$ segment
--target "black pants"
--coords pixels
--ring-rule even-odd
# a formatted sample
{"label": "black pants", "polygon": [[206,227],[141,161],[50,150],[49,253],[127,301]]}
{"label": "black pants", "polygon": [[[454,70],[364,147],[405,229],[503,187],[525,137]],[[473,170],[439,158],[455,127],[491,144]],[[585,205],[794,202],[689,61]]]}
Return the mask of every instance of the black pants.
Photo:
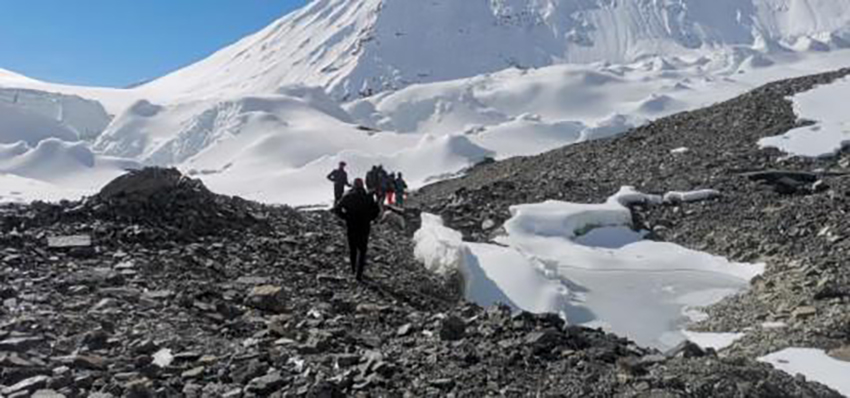
{"label": "black pants", "polygon": [[344,193],[345,186],[343,185],[335,185],[334,188],[334,194],[335,198],[334,200],[334,204],[338,203],[342,197]]}
{"label": "black pants", "polygon": [[357,280],[362,280],[363,271],[366,265],[367,257],[367,250],[370,231],[370,224],[362,225],[357,224],[353,225],[349,224],[347,232],[348,241],[350,253],[350,257],[352,272],[356,277]]}

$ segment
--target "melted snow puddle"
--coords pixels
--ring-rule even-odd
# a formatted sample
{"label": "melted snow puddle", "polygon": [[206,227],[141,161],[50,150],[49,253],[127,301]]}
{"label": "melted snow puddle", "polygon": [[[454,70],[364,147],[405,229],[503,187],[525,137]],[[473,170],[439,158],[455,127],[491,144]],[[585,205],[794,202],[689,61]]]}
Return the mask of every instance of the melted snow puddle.
{"label": "melted snow puddle", "polygon": [[[465,243],[458,232],[445,227],[437,216],[423,214],[423,226],[416,236],[416,256],[437,273],[459,268],[465,277],[467,299],[486,307],[501,302],[519,310],[560,313],[570,323],[605,329],[630,338],[642,345],[668,349],[689,338],[683,329],[694,317],[697,308],[713,304],[748,287],[751,279],[764,271],[764,265],[734,263],[723,258],[692,250],[673,244],[643,240],[643,234],[631,230],[631,214],[626,205],[637,202],[661,203],[665,198],[640,193],[626,186],[604,204],[580,204],[554,201],[511,207],[513,216],[505,225],[506,234],[494,244]],[[733,336],[690,334],[691,338],[705,342],[705,346],[720,348],[735,341]],[[701,195],[683,195],[692,200],[699,200],[708,196]]]}

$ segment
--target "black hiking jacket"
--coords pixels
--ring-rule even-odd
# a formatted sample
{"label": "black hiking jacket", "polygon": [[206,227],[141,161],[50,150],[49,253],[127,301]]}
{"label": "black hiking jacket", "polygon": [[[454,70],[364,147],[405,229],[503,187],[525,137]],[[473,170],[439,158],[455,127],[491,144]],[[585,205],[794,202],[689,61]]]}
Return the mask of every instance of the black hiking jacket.
{"label": "black hiking jacket", "polygon": [[350,185],[348,179],[347,172],[343,170],[339,169],[335,169],[327,176],[328,180],[332,181],[335,186],[346,186]]}
{"label": "black hiking jacket", "polygon": [[378,218],[380,212],[380,208],[371,195],[367,194],[365,190],[361,188],[355,188],[346,193],[334,209],[335,213],[346,221],[349,227],[368,227],[372,221]]}

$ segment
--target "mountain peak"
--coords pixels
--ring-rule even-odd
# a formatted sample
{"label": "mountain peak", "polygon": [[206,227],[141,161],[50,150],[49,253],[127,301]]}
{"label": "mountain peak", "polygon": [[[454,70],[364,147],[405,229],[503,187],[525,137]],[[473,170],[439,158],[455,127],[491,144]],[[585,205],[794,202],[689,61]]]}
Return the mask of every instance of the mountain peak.
{"label": "mountain peak", "polygon": [[847,43],[850,6],[845,0],[716,0],[709,3],[699,0],[641,1],[633,0],[430,0],[318,0],[200,62],[144,86],[148,90],[180,96],[207,97],[225,94],[270,93],[284,85],[299,83],[324,87],[335,99],[351,99],[414,84],[463,78],[510,68],[535,68],[559,63],[630,62],[659,54],[674,55],[726,46],[793,47],[800,38],[814,39],[827,46]]}

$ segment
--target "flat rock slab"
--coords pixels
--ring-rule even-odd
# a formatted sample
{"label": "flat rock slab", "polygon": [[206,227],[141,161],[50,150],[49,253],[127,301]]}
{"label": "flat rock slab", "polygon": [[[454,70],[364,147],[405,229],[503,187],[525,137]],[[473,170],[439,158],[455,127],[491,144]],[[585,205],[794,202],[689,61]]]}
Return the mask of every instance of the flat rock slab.
{"label": "flat rock slab", "polygon": [[55,236],[47,238],[48,242],[48,247],[53,248],[65,248],[88,247],[92,246],[92,240],[90,235],[70,235],[68,236]]}
{"label": "flat rock slab", "polygon": [[39,389],[44,388],[49,380],[49,377],[41,375],[42,376],[35,376],[21,381],[11,386],[2,389],[2,393],[5,395],[10,395],[19,393],[24,392],[30,392]]}
{"label": "flat rock slab", "polygon": [[39,337],[15,337],[0,341],[0,351],[23,352],[28,350],[34,347],[43,342],[43,339]]}

